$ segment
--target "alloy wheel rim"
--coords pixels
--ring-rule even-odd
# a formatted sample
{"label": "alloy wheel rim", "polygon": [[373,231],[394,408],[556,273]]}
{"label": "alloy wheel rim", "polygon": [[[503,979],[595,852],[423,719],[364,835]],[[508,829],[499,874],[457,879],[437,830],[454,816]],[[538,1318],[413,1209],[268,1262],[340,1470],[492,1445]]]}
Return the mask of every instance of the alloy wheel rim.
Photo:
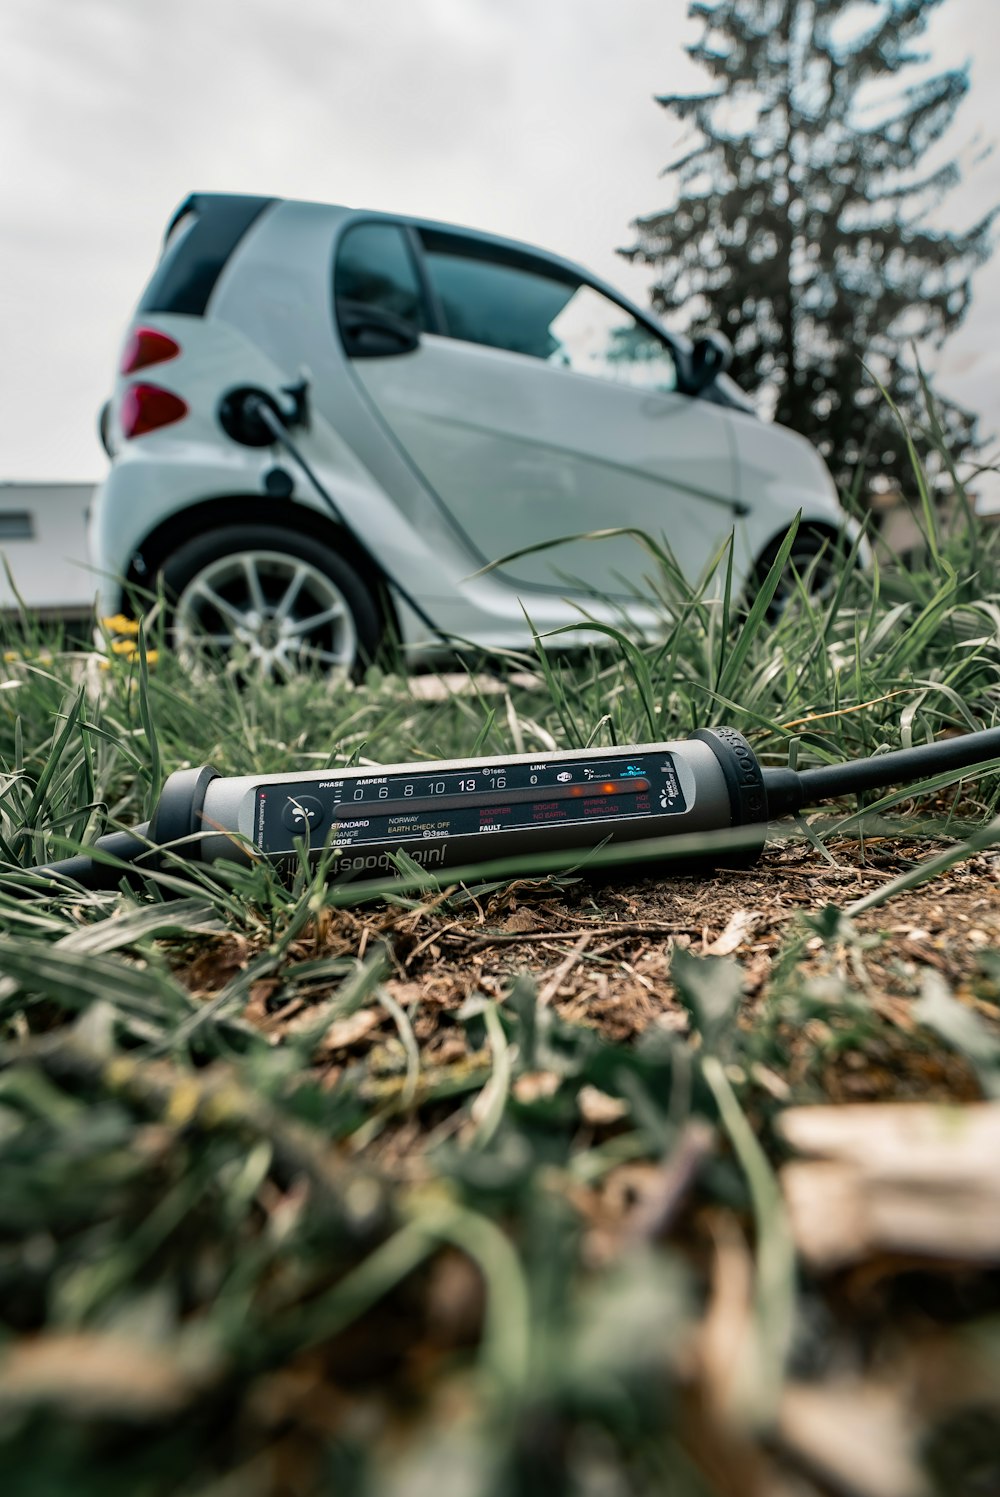
{"label": "alloy wheel rim", "polygon": [[350,670],[357,652],[357,634],[351,610],[341,589],[321,569],[298,557],[274,550],[257,549],[223,557],[204,566],[181,591],[174,613],[175,644],[179,654],[190,660],[212,654],[230,657],[267,679],[286,679],[305,669]]}

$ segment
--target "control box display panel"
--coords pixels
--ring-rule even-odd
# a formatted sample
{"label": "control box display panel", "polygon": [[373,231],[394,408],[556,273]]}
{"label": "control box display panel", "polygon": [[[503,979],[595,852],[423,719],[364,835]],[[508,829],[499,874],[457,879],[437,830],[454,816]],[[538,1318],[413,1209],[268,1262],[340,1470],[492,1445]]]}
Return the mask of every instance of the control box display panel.
{"label": "control box display panel", "polygon": [[601,841],[603,824],[682,814],[688,809],[673,755],[667,751],[625,752],[615,755],[524,762],[482,761],[442,772],[415,770],[365,774],[331,772],[330,777],[263,785],[256,790],[254,842],[268,854],[292,853],[296,840],[307,836],[311,847],[333,846],[346,852],[361,847],[390,851],[413,844],[557,828],[595,826],[595,841]]}

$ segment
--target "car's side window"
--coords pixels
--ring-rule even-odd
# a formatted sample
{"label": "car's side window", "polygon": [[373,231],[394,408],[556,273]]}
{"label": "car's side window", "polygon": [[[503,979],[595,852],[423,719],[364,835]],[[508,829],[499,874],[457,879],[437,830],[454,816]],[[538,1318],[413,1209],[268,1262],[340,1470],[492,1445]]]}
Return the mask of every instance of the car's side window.
{"label": "car's side window", "polygon": [[444,333],[454,338],[523,354],[587,375],[648,390],[674,390],[677,385],[676,363],[669,345],[615,302],[584,281],[553,266],[551,271],[527,257],[439,231],[421,231],[427,275],[441,308]]}
{"label": "car's side window", "polygon": [[557,279],[539,272],[527,257],[501,252],[456,235],[427,230],[421,231],[426,271],[441,310],[444,333],[454,338],[546,360],[557,346],[549,327],[574,292],[574,282]]}
{"label": "car's side window", "polygon": [[623,308],[586,283],[581,283],[550,327],[560,347],[550,355],[550,361],[589,375],[646,390],[673,391],[677,386],[677,368],[672,350],[665,342]]}
{"label": "car's side window", "polygon": [[420,331],[427,328],[426,308],[416,268],[402,229],[397,224],[370,222],[350,227],[342,238],[337,255],[334,288],[338,311],[346,308],[373,308],[404,320]]}

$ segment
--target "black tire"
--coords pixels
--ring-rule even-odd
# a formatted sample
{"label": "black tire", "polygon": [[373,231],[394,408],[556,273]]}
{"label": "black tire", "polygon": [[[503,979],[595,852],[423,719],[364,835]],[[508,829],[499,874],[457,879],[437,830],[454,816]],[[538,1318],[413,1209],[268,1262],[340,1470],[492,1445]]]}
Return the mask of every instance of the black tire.
{"label": "black tire", "polygon": [[[785,610],[792,599],[798,595],[796,576],[808,581],[809,597],[820,599],[829,596],[836,582],[839,553],[836,537],[830,533],[806,528],[797,533],[784,569],[766,615],[769,621],[774,622]],[[784,540],[783,535],[770,543],[756,562],[747,587],[745,607],[749,609],[763,584]]]}
{"label": "black tire", "polygon": [[167,623],[171,646],[190,660],[208,654],[242,656],[246,673],[281,679],[300,669],[342,670],[356,677],[374,658],[383,633],[384,620],[367,585],[355,568],[325,543],[274,525],[254,524],[223,526],[188,540],[159,568],[169,612]]}

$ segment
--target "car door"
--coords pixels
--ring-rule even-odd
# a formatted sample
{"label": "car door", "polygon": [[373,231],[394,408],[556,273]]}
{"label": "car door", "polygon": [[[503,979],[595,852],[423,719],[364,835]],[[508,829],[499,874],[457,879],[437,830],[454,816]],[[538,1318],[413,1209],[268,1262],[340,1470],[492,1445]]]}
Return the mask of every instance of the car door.
{"label": "car door", "polygon": [[668,541],[685,572],[694,578],[731,527],[738,505],[728,418],[722,407],[679,393],[677,366],[671,346],[657,332],[572,270],[546,258],[459,233],[427,228],[412,233],[384,223],[347,231],[337,262],[338,308],[358,326],[358,303],[368,294],[387,302],[384,290],[361,291],[356,236],[364,232],[370,254],[375,227],[408,243],[425,292],[419,343],[394,349],[372,330],[368,347],[346,339],[356,372],[385,423],[482,562],[493,562],[523,551],[503,564],[504,574],[519,585],[627,595],[650,569],[649,557],[638,543],[624,536],[530,551],[566,537],[625,526]]}

